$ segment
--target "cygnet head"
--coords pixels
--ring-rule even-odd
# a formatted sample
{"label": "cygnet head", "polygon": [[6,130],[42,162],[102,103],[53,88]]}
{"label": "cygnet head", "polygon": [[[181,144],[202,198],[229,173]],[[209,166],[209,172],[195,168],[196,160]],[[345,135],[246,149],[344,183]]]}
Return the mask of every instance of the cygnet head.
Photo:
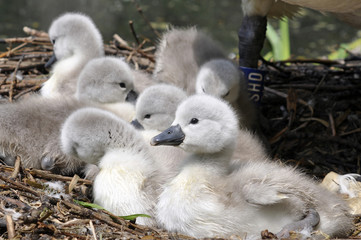
{"label": "cygnet head", "polygon": [[116,57],[103,57],[94,59],[88,62],[80,74],[77,85],[76,97],[80,100],[90,101],[98,103],[111,103],[128,101],[133,102],[137,99],[133,88],[134,77],[131,69],[129,65],[121,59]]}
{"label": "cygnet head", "polygon": [[70,57],[74,55],[80,55],[85,58],[91,58],[103,56],[104,54],[102,37],[99,31],[91,19],[87,16],[83,14],[79,13],[67,13],[62,15],[53,21],[48,32],[50,39],[53,44],[54,52],[56,59],[61,60]]}
{"label": "cygnet head", "polygon": [[224,99],[229,102],[233,102],[237,100],[239,92],[240,86],[240,75],[239,71],[235,65],[229,60],[225,59],[215,59],[204,63],[198,73],[196,81],[196,93],[204,93]]}
{"label": "cygnet head", "polygon": [[136,107],[136,120],[147,130],[157,130],[162,131],[166,129],[171,125],[174,120],[176,111],[178,106],[187,96],[185,92],[181,89],[175,86],[164,84],[158,84],[153,86],[146,88],[141,94],[137,100]]}
{"label": "cygnet head", "polygon": [[186,151],[199,154],[216,153],[226,149],[233,149],[237,138],[238,128],[238,121],[236,115],[230,106],[224,101],[209,95],[199,94],[190,97],[181,103],[177,110],[175,119],[171,127],[154,137],[151,141],[151,145],[178,145]]}
{"label": "cygnet head", "polygon": [[76,157],[88,163],[96,164],[100,158],[104,155],[107,148],[111,146],[116,139],[113,139],[111,132],[115,122],[123,122],[118,117],[110,112],[104,110],[93,108],[81,108],[70,115],[62,126],[61,135],[61,148],[65,154]]}

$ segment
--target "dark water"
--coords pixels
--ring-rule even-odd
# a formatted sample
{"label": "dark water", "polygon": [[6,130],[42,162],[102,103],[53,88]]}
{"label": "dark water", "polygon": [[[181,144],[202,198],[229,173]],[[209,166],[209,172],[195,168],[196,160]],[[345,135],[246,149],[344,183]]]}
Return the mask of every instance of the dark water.
{"label": "dark water", "polygon": [[[129,42],[135,42],[128,24],[131,19],[134,23],[134,27],[140,38],[145,37],[155,41],[157,38],[137,10],[136,3],[140,5],[147,19],[161,32],[170,24],[177,26],[188,26],[195,25],[208,32],[221,43],[230,52],[237,53],[237,32],[242,18],[240,0],[149,0],[145,1],[117,0],[0,0],[0,38],[26,36],[21,29],[25,26],[47,31],[53,18],[67,11],[76,11],[88,14],[94,21],[102,33],[105,42],[111,41],[113,33],[117,33]],[[331,16],[325,15],[312,11],[303,11],[301,16],[290,22],[291,46],[291,53],[296,56],[315,57],[321,56],[329,53],[331,49],[336,47],[338,43],[347,43],[361,36],[361,32],[339,21]],[[276,26],[277,21],[271,20],[272,24]],[[266,52],[270,47],[266,46]]]}

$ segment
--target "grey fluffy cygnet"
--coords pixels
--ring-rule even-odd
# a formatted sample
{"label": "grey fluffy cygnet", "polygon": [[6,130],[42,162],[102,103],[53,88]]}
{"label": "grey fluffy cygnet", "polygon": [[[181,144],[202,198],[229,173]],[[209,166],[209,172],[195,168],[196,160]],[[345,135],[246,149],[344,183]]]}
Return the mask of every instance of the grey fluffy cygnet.
{"label": "grey fluffy cygnet", "polygon": [[240,72],[234,63],[226,59],[213,59],[202,65],[197,76],[196,83],[196,93],[205,93],[228,101],[237,112],[239,119],[240,127],[248,129],[255,130],[258,128],[257,111],[256,106],[249,100],[246,81],[241,77]]}
{"label": "grey fluffy cygnet", "polygon": [[266,159],[254,161],[250,159],[242,163],[235,170],[231,166],[231,159],[237,139],[237,134],[239,130],[237,117],[228,104],[214,97],[205,95],[195,95],[182,102],[177,110],[175,119],[171,127],[152,139],[152,145],[172,145],[181,147],[190,154],[184,159],[180,170],[176,176],[164,186],[156,207],[156,215],[160,224],[169,231],[185,234],[198,238],[213,237],[229,237],[236,234],[242,238],[260,238],[260,232],[266,229],[272,232],[277,233],[278,237],[288,237],[289,231],[314,230],[319,230],[327,234],[331,237],[345,237],[353,227],[352,218],[348,213],[348,206],[344,201],[334,194],[324,189],[315,182],[293,168],[284,166]]}
{"label": "grey fluffy cygnet", "polygon": [[175,116],[175,112],[178,106],[187,96],[185,92],[181,89],[175,86],[170,85],[166,84],[158,84],[147,88],[140,94],[136,104],[136,120],[147,130],[155,130],[162,131],[169,127],[173,121]]}
{"label": "grey fluffy cygnet", "polygon": [[147,214],[153,218],[137,218],[137,223],[149,226],[155,226],[154,211],[154,207],[159,186],[156,180],[158,176],[156,162],[154,162],[149,151],[149,147],[144,140],[141,134],[128,123],[111,113],[99,109],[91,108],[84,108],[73,113],[66,121],[62,129],[61,139],[64,152],[73,156],[77,157],[86,162],[99,165],[100,171],[94,180],[93,189],[94,202],[116,215]]}
{"label": "grey fluffy cygnet", "polygon": [[[21,101],[11,104],[4,104],[0,106],[0,112],[2,119],[0,122],[0,152],[3,158],[9,159],[8,164],[13,165],[16,156],[20,156],[23,167],[29,168],[46,169],[51,170],[56,173],[67,175],[73,174],[82,164],[63,154],[60,148],[59,136],[61,124],[65,121],[66,117],[73,111],[79,108],[86,106],[84,103],[70,99],[46,99],[39,96],[32,96]],[[42,166],[42,161],[45,164]]]}
{"label": "grey fluffy cygnet", "polygon": [[91,19],[86,15],[79,13],[67,13],[62,15],[53,21],[49,29],[49,36],[53,44],[54,51],[54,55],[52,59],[56,59],[57,61],[52,69],[52,73],[51,78],[44,83],[40,91],[41,95],[45,97],[64,96],[71,96],[75,94],[78,76],[87,62],[92,59],[104,56],[103,43],[101,34]]}
{"label": "grey fluffy cygnet", "polygon": [[159,43],[155,54],[156,58],[155,69],[153,73],[154,78],[159,81],[165,83],[172,84],[181,88],[186,91],[188,95],[195,93],[195,81],[200,68],[203,64],[212,59],[219,58],[227,58],[218,43],[202,32],[198,30],[194,27],[186,29],[179,29],[173,28],[164,33]]}
{"label": "grey fluffy cygnet", "polygon": [[107,57],[96,58],[88,62],[80,74],[79,79],[77,82],[76,98],[80,99],[84,101],[89,101],[97,103],[112,103],[129,101],[127,102],[135,102],[137,96],[135,95],[134,88],[134,76],[132,70],[128,64],[118,57],[107,56]]}
{"label": "grey fluffy cygnet", "polygon": [[[144,127],[142,134],[146,142],[149,143],[151,138],[169,127],[174,120],[175,116],[175,112],[178,106],[187,96],[183,90],[175,86],[164,84],[157,84],[146,89],[140,94],[136,104],[136,118],[132,123],[136,123]],[[150,146],[150,150],[153,157],[160,167],[160,173],[164,176],[172,176],[177,170],[181,161],[186,153],[182,149],[174,148],[167,146],[158,147]]]}
{"label": "grey fluffy cygnet", "polygon": [[[91,106],[97,107],[108,110],[129,121],[134,118],[134,105],[129,103],[122,102],[132,90],[132,77],[122,73],[127,73],[131,68],[120,59],[113,57],[105,57],[89,61],[90,68],[85,67],[83,71],[90,71],[80,75],[79,82],[79,90],[78,99],[71,97],[65,98],[55,97],[47,99],[36,95],[12,104],[5,104],[0,106],[0,112],[3,117],[0,123],[0,150],[1,158],[6,160],[9,165],[13,165],[15,156],[20,156],[24,167],[40,168],[65,175],[70,175],[83,171],[86,177],[90,179],[94,177],[97,171],[96,167],[87,165],[83,162],[65,155],[60,148],[59,136],[61,126],[67,117],[74,111],[82,107]],[[95,72],[99,67],[110,70],[105,72]],[[99,78],[95,79],[87,75],[92,73]],[[108,68],[108,64],[111,67],[117,66],[117,68]],[[92,92],[92,88],[98,89]],[[106,99],[101,95],[107,95]],[[111,103],[106,103],[106,101],[111,101]],[[88,80],[92,83],[87,84]],[[126,86],[122,85],[126,82]]]}

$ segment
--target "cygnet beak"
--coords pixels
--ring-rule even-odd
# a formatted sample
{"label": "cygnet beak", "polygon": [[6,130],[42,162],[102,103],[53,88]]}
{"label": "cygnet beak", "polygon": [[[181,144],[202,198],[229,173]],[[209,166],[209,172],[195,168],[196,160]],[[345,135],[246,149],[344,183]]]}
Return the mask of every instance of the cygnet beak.
{"label": "cygnet beak", "polygon": [[180,145],[183,141],[185,137],[185,135],[182,130],[179,124],[172,126],[164,131],[158,135],[152,138],[150,143],[154,146],[161,145],[169,145],[176,146]]}
{"label": "cygnet beak", "polygon": [[137,119],[134,119],[130,124],[136,129],[140,130],[144,130],[144,128],[139,122]]}
{"label": "cygnet beak", "polygon": [[54,64],[57,60],[57,59],[55,55],[56,54],[53,54],[46,64],[43,66],[46,68],[48,68]]}
{"label": "cygnet beak", "polygon": [[137,99],[138,95],[135,91],[131,90],[130,89],[129,94],[128,92],[126,99],[124,100],[131,103],[135,103]]}

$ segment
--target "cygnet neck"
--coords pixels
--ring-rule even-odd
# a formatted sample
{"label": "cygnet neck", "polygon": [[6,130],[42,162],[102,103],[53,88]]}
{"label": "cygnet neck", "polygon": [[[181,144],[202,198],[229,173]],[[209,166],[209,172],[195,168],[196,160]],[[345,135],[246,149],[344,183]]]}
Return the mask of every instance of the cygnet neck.
{"label": "cygnet neck", "polygon": [[233,155],[234,147],[232,146],[233,147],[228,147],[218,152],[214,153],[192,153],[187,156],[184,163],[182,168],[186,168],[188,166],[190,166],[199,165],[215,173],[216,174],[225,175],[229,173],[230,173],[230,163],[232,155]]}

